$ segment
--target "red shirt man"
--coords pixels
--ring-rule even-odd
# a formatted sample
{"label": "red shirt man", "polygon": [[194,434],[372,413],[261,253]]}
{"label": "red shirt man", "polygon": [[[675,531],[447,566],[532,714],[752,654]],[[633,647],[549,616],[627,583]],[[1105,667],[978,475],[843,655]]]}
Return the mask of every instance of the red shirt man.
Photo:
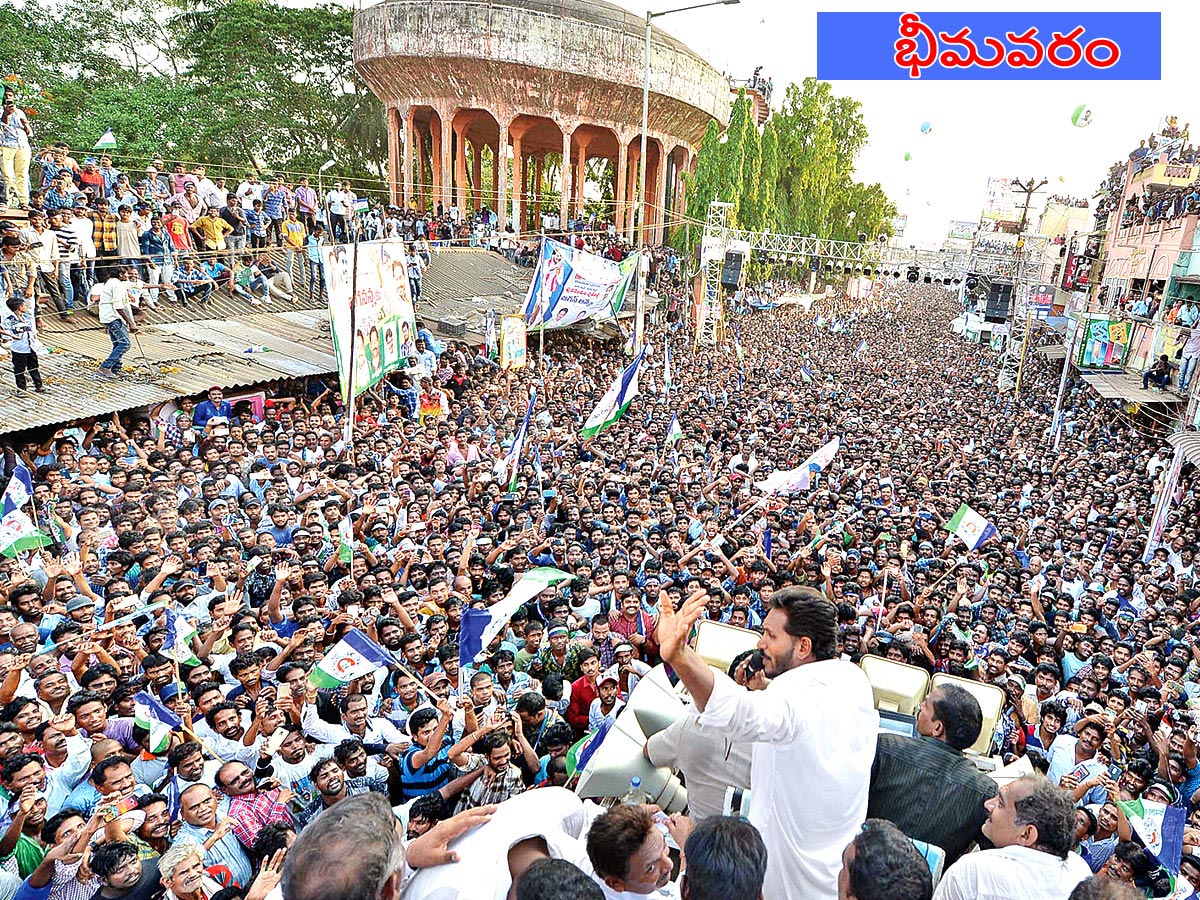
{"label": "red shirt man", "polygon": [[176,250],[184,252],[190,252],[194,249],[191,235],[189,230],[190,224],[186,218],[181,214],[181,206],[177,203],[172,203],[167,214],[163,218],[162,222]]}
{"label": "red shirt man", "polygon": [[571,683],[571,694],[566,715],[567,722],[580,736],[587,731],[590,708],[593,700],[599,696],[597,682],[601,669],[601,663],[597,652],[589,647],[580,652],[579,661],[581,677]]}

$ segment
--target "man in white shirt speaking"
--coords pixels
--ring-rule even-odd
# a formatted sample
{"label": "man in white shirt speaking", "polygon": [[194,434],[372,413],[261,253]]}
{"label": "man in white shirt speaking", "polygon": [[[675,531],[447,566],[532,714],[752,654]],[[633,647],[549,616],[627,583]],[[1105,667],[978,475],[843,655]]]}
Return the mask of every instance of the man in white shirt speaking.
{"label": "man in white shirt speaking", "polygon": [[657,632],[662,654],[690,692],[703,724],[724,729],[730,739],[754,742],[749,820],[761,832],[768,854],[763,900],[791,900],[795,898],[836,898],[843,851],[865,820],[871,768],[875,753],[878,724],[870,683],[861,669],[837,657],[836,607],[821,593],[809,588],[788,588],[773,594],[758,646],[763,652],[766,673],[773,680],[766,690],[751,693],[711,668],[687,644],[688,633],[703,611],[708,597],[702,590],[691,594],[677,613],[664,603]]}

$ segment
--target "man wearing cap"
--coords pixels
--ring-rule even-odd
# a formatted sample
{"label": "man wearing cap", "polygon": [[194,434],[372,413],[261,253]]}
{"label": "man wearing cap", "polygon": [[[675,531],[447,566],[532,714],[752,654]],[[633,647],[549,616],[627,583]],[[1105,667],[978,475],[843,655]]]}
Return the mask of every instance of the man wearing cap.
{"label": "man wearing cap", "polygon": [[622,642],[613,647],[614,663],[617,667],[620,693],[625,697],[629,697],[641,678],[651,671],[651,667],[647,664],[636,658],[636,651],[632,644]]}
{"label": "man wearing cap", "polygon": [[[450,698],[452,691],[452,686],[448,677],[445,672],[438,670],[424,677],[423,684],[438,700],[444,700]],[[395,721],[395,706],[393,706],[393,712],[390,717]],[[397,700],[401,699],[399,688],[397,694]],[[400,678],[406,677],[401,673]],[[413,712],[410,708],[408,712]]]}
{"label": "man wearing cap", "polygon": [[598,695],[592,702],[589,708],[587,731],[591,732],[597,730],[606,720],[614,721],[626,704],[620,697],[618,668],[615,664],[602,672],[597,681],[597,689]]}
{"label": "man wearing cap", "polygon": [[170,192],[165,184],[158,177],[158,169],[152,165],[146,167],[143,179],[138,182],[135,188],[140,196],[158,207],[169,197]]}

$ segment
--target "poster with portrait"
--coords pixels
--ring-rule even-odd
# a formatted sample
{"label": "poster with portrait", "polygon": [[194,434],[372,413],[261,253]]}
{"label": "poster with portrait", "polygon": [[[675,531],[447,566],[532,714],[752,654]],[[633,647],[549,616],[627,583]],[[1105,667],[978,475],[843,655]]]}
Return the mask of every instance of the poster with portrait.
{"label": "poster with portrait", "polygon": [[386,374],[405,368],[409,356],[415,355],[416,325],[408,278],[405,243],[399,240],[382,240],[349,245],[330,245],[321,247],[333,342],[343,400],[349,402],[351,383],[355,397],[377,384]]}
{"label": "poster with portrait", "polygon": [[1128,346],[1129,333],[1123,322],[1104,319],[1093,319],[1086,323],[1084,334],[1079,346],[1077,363],[1080,368],[1097,369],[1115,369],[1123,366]]}
{"label": "poster with portrait", "polygon": [[524,306],[524,319],[528,327],[562,328],[588,319],[604,320],[614,318],[620,311],[637,270],[637,254],[632,255],[618,263],[547,238],[543,240],[539,263],[529,288]]}
{"label": "poster with portrait", "polygon": [[507,315],[502,317],[500,328],[500,367],[506,370],[523,368],[527,363],[527,351],[526,328],[524,318],[519,315]]}

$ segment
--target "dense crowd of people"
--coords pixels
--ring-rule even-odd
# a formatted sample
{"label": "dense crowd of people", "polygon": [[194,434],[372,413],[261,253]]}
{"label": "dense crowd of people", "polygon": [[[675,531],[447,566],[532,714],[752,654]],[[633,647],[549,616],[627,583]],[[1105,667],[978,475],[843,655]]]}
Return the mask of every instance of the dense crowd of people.
{"label": "dense crowd of people", "polygon": [[[335,392],[320,384],[273,392],[261,418],[214,390],[146,414],[83,421],[5,450],[4,476],[29,468],[35,517],[54,543],[0,561],[0,896],[143,898],[288,897],[522,897],[930,897],[930,867],[905,836],[943,848],[947,863],[936,897],[1067,897],[1122,881],[1159,897],[1174,860],[1154,858],[1116,801],[1161,798],[1190,812],[1200,788],[1192,703],[1200,673],[1194,468],[1187,464],[1160,545],[1144,556],[1148,526],[1172,458],[1162,438],[1073,382],[1067,396],[1063,446],[1047,447],[1057,373],[1040,356],[1029,363],[1020,402],[996,392],[993,351],[957,340],[944,327],[962,310],[942,286],[898,283],[856,302],[839,295],[738,317],[740,349],[699,347],[676,316],[652,330],[638,397],[617,425],[585,441],[579,427],[628,359],[619,346],[552,332],[544,366],[502,373],[480,348],[421,340],[422,380],[396,374],[361,400],[348,444]],[[690,818],[623,803],[607,811],[568,792],[573,744],[620,712],[637,682],[664,660],[691,691],[697,713],[646,749],[653,762],[678,766],[693,799]],[[929,695],[911,736],[876,740],[869,686],[855,664],[868,654],[1002,687],[1006,700],[993,743],[1005,761],[1028,756],[1039,772],[999,789],[961,754],[980,737],[979,702],[947,688]],[[464,673],[458,650],[464,610],[496,604],[528,570],[543,565],[569,575],[522,607]],[[727,678],[698,663],[685,638],[698,617],[760,631],[759,652],[738,659]],[[322,686],[315,664],[352,631],[378,643],[394,661],[339,688]],[[798,466],[835,436],[841,447],[812,485],[750,510],[761,481]],[[971,551],[946,528],[964,501],[996,527],[995,537]],[[748,824],[722,815],[723,788],[752,789]],[[504,463],[536,386],[529,436],[515,471]],[[671,385],[664,383],[664,344],[671,348]]]}

